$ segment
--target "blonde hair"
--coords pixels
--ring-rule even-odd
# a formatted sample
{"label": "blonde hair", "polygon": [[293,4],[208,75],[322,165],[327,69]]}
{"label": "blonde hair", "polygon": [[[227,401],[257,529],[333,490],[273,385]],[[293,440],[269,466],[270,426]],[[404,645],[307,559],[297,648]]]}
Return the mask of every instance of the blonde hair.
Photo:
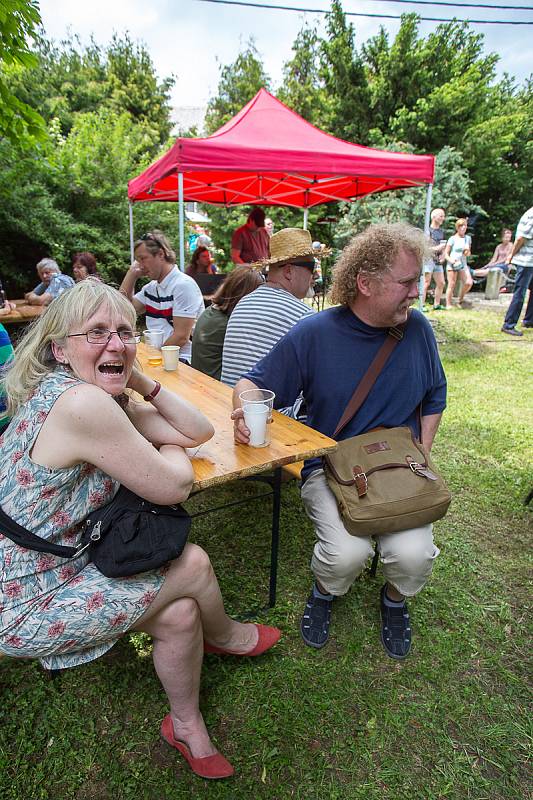
{"label": "blonde hair", "polygon": [[457,218],[455,222],[455,230],[457,231],[460,227],[464,225],[467,226],[468,224],[467,219],[463,218]]}
{"label": "blonde hair", "polygon": [[421,267],[423,262],[430,258],[429,246],[422,231],[410,225],[403,223],[383,224],[372,224],[351,240],[341,253],[333,269],[333,283],[331,293],[331,301],[335,304],[349,305],[358,295],[357,280],[359,273],[380,280],[386,272],[390,271],[399,253],[405,251],[414,255]]}
{"label": "blonde hair", "polygon": [[52,349],[52,341],[61,346],[70,332],[77,330],[102,307],[107,309],[114,315],[124,317],[134,329],[136,321],[136,313],[131,303],[115,289],[90,276],[56,297],[46,310],[28,329],[15,348],[15,357],[7,370],[1,383],[6,396],[9,414],[13,415],[28,398],[45,376],[54,370],[57,364]]}

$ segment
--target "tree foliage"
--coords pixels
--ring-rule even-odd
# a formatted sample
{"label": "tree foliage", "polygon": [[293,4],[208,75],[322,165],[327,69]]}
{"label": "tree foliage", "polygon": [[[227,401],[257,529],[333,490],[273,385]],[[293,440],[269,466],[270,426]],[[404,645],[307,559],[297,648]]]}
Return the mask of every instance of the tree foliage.
{"label": "tree foliage", "polygon": [[328,38],[321,42],[321,76],[329,103],[329,130],[338,137],[350,141],[366,142],[370,125],[370,93],[363,63],[355,47],[353,26],[347,22],[339,0],[333,0],[331,11],[327,16],[327,24]]}
{"label": "tree foliage", "polygon": [[[122,38],[114,36],[108,48],[101,48],[92,43],[85,50],[73,39],[57,47],[40,38],[28,63],[9,75],[9,86],[21,101],[33,106],[48,122],[47,134],[40,146],[19,154],[7,138],[0,142],[0,270],[10,292],[15,296],[34,282],[34,264],[43,256],[55,257],[63,268],[68,269],[73,251],[89,249],[95,253],[102,271],[108,279],[118,280],[129,258],[127,183],[154,159],[167,144],[171,125],[168,93],[174,79],[159,81],[148,53],[142,45],[135,45],[127,35]],[[136,223],[149,229],[172,217],[166,205],[149,204],[136,212]]]}
{"label": "tree foliage", "polygon": [[[338,222],[335,227],[334,243],[337,248],[343,247],[351,237],[373,222],[407,222],[418,227],[423,227],[426,203],[426,187],[414,187],[395,191],[369,195],[353,203],[342,203]],[[432,199],[433,207],[445,207],[450,218],[465,216],[483,211],[472,201],[471,190],[471,182],[461,154],[447,145],[437,154]],[[398,142],[392,142],[385,148],[391,151],[413,153],[413,148]]]}
{"label": "tree foliage", "polygon": [[[0,9],[0,270],[13,294],[33,284],[35,261],[48,254],[67,269],[73,250],[93,249],[107,278],[118,280],[129,255],[127,216],[127,182],[166,150],[171,129],[169,95],[174,77],[159,79],[145,45],[133,42],[128,34],[114,36],[106,48],[93,42],[84,48],[74,36],[56,46],[35,32],[39,23],[38,4],[27,0],[1,0]],[[518,88],[510,78],[496,79],[497,55],[484,52],[484,39],[465,22],[446,22],[422,37],[417,14],[405,14],[394,38],[383,29],[356,48],[356,30],[346,19],[340,0],[333,0],[323,36],[307,24],[296,37],[277,96],[314,125],[334,135],[364,145],[413,153],[432,153],[437,156],[433,204],[445,207],[449,219],[458,214],[474,218],[474,254],[482,263],[491,253],[503,225],[512,227],[531,202],[533,171],[533,99],[531,81]],[[366,223],[380,219],[405,219],[421,226],[426,203],[423,188],[374,195],[351,204],[330,204],[309,210],[309,226],[314,238],[339,246]],[[209,104],[205,126],[210,134],[234,116],[262,87],[271,87],[260,56],[252,39],[229,65],[221,66],[218,91]],[[220,252],[219,265],[228,264],[231,232],[246,219],[247,208],[225,209],[208,207],[211,233]],[[171,235],[178,230],[176,204],[142,203],[134,209],[137,230],[159,226]],[[268,207],[277,228],[302,224],[301,210]]]}
{"label": "tree foliage", "polygon": [[143,126],[147,138],[146,142],[154,151],[167,140],[171,130],[170,113],[170,91],[174,83],[173,76],[159,81],[149,52],[143,44],[133,42],[127,32],[121,38],[115,34],[107,48],[92,42],[85,49],[74,36],[56,45],[41,37],[37,42],[35,52],[36,62],[12,77],[12,88],[23,101],[40,111],[47,122],[53,119],[59,119],[61,132],[66,136],[73,127],[77,114],[97,111],[106,108],[118,114],[127,113],[135,123]]}
{"label": "tree foliage", "polygon": [[285,64],[283,69],[284,81],[277,94],[278,98],[310,123],[318,127],[323,127],[330,114],[326,90],[321,79],[321,73],[319,51],[320,40],[316,29],[304,26],[297,36],[292,48],[293,58]]}
{"label": "tree foliage", "polygon": [[[445,154],[436,163],[450,166],[450,156],[465,173],[469,192],[457,192],[452,188],[438,200],[440,188],[435,184],[434,197],[453,216],[459,206],[477,220],[474,243],[481,261],[491,253],[502,225],[512,227],[530,203],[530,189],[533,176],[531,134],[533,119],[531,83],[519,90],[507,77],[496,83],[497,54],[485,54],[483,36],[473,32],[467,22],[453,21],[441,24],[424,38],[419,33],[419,17],[415,14],[404,14],[398,32],[392,41],[383,28],[356,51],[354,27],[347,23],[339,0],[333,0],[328,18],[326,38],[312,40],[314,52],[305,51],[311,40],[301,32],[294,43],[292,59],[285,66],[283,86],[279,95],[294,102],[294,108],[307,119],[333,135],[373,147],[398,149],[418,153]],[[409,199],[409,193],[399,192],[365,200],[366,208],[382,215],[388,202],[393,215],[400,210],[410,217],[418,203]],[[320,69],[311,69],[315,52],[320,54]],[[297,80],[300,74],[304,77],[305,92],[299,92]],[[348,220],[358,221],[359,200]],[[304,93],[314,101],[306,103]]]}
{"label": "tree foliage", "polygon": [[36,58],[29,48],[27,40],[35,34],[36,29],[41,23],[37,2],[28,2],[28,0],[4,0],[0,5],[0,139],[5,137],[17,148],[29,146],[36,140],[42,140],[45,135],[45,128],[42,117],[12,91],[9,85],[9,76],[15,74],[22,68],[29,68],[36,63]]}
{"label": "tree foliage", "polygon": [[207,133],[211,134],[235,115],[245,104],[249,102],[262,87],[269,89],[270,82],[268,76],[264,70],[259,54],[251,38],[243,52],[239,53],[234,62],[221,68],[221,72],[217,95],[209,101],[206,114],[205,125]]}

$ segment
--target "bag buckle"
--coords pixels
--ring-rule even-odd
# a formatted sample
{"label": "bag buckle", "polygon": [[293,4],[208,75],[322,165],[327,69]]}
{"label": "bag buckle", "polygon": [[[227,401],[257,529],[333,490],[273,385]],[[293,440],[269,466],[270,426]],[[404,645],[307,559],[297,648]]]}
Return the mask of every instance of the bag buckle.
{"label": "bag buckle", "polygon": [[368,479],[366,474],[362,471],[357,472],[354,468],[353,474],[358,497],[362,497],[367,493],[368,489]]}

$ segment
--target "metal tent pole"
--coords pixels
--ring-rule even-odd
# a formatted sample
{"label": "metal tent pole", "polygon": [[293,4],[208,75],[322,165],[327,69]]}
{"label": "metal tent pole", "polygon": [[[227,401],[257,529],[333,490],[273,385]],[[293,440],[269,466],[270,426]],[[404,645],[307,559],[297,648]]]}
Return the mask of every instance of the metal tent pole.
{"label": "metal tent pole", "polygon": [[[428,238],[429,236],[431,205],[433,184],[429,183],[427,188],[425,216],[424,221],[424,232]],[[423,309],[423,305],[422,298],[425,278],[423,266],[422,268],[419,285],[419,300],[418,307],[421,312]]]}
{"label": "metal tent pole", "polygon": [[129,221],[130,243],[130,254],[131,264],[134,260],[134,240],[133,217],[133,206],[131,202],[129,202]]}
{"label": "metal tent pole", "polygon": [[308,214],[309,210],[308,208],[304,208],[303,225],[303,229],[306,230],[307,230],[308,226]]}
{"label": "metal tent pole", "polygon": [[433,184],[428,184],[426,199],[426,206],[424,224],[424,231],[428,237],[429,235],[430,221],[431,205]]}
{"label": "metal tent pole", "polygon": [[184,237],[185,233],[184,228],[184,201],[183,178],[183,173],[179,172],[178,175],[178,196],[179,218],[179,268],[183,273],[185,270],[185,264]]}

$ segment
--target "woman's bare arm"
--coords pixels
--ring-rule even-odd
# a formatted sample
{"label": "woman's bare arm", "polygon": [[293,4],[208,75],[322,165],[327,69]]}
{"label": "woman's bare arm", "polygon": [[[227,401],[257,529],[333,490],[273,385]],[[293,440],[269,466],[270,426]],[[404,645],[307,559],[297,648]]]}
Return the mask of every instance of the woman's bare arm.
{"label": "woman's bare arm", "polygon": [[194,476],[191,463],[183,448],[172,443],[164,445],[158,450],[137,430],[122,409],[111,396],[99,388],[89,384],[82,384],[65,391],[52,408],[33,447],[32,458],[38,463],[53,469],[69,467],[79,463],[89,462],[146,499],[159,504],[170,504],[182,501],[189,495]]}

